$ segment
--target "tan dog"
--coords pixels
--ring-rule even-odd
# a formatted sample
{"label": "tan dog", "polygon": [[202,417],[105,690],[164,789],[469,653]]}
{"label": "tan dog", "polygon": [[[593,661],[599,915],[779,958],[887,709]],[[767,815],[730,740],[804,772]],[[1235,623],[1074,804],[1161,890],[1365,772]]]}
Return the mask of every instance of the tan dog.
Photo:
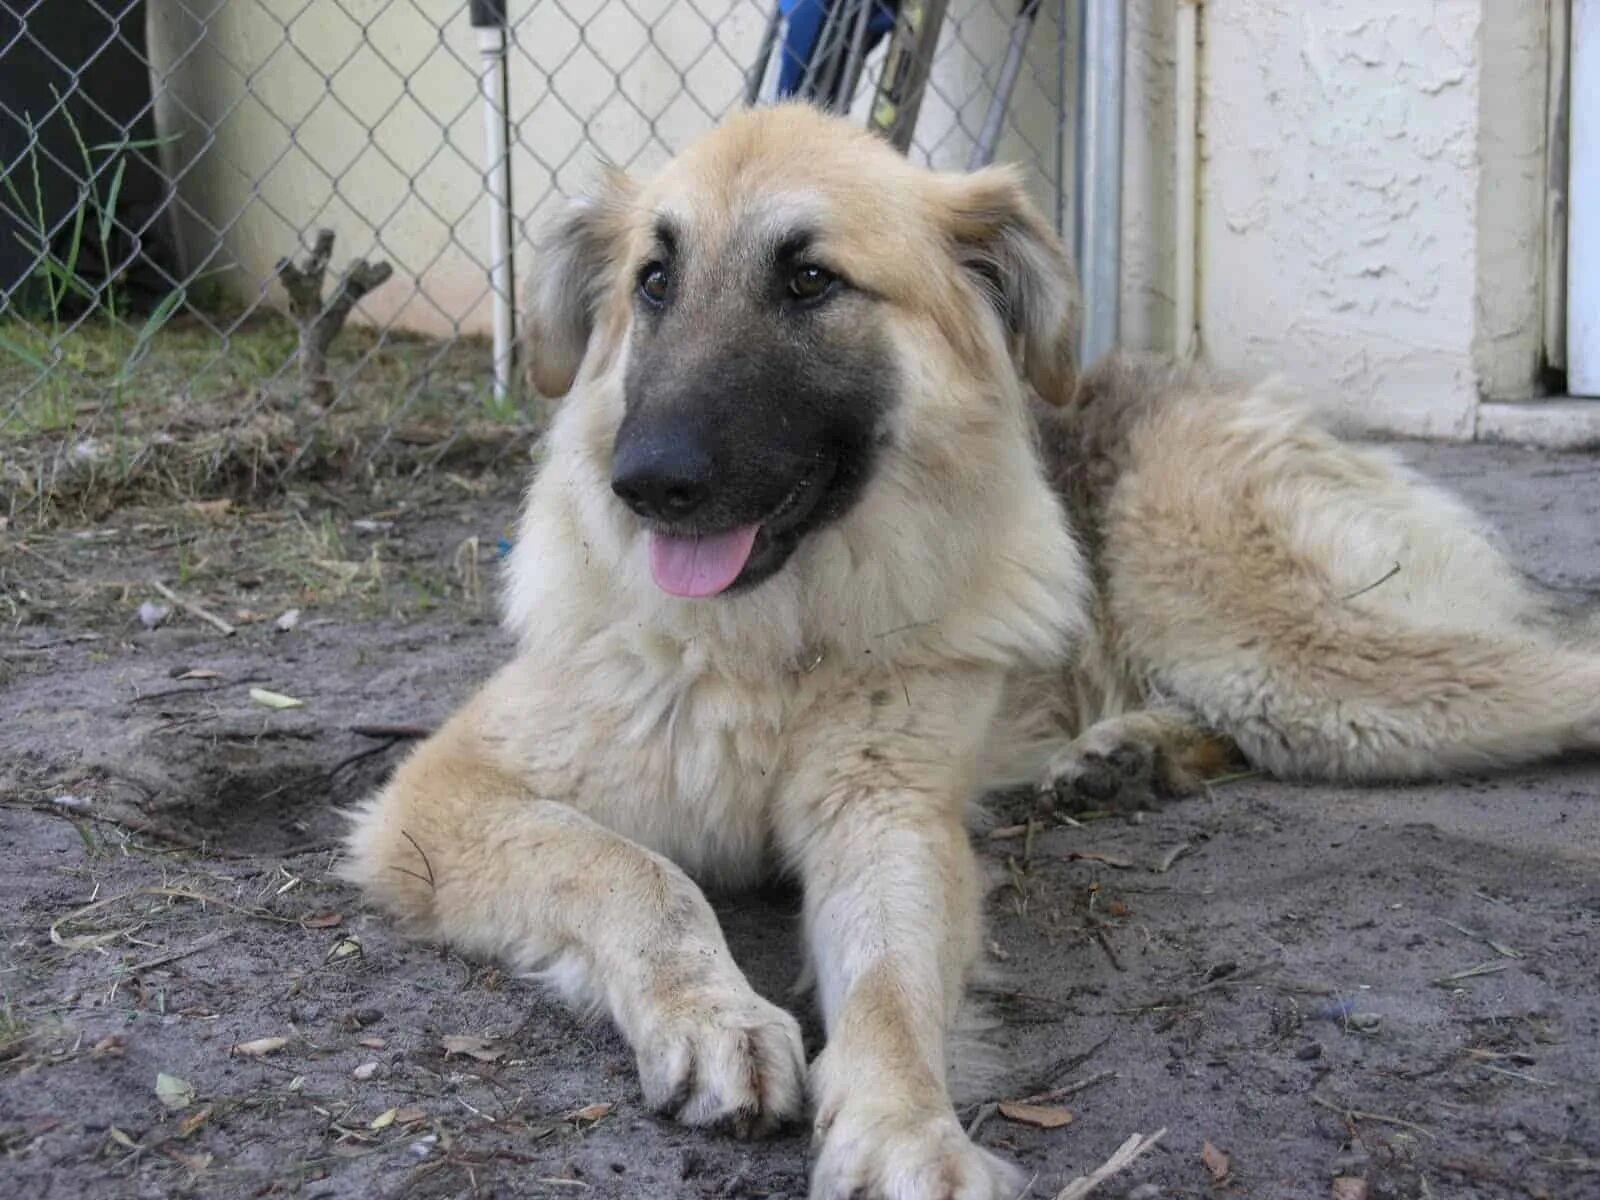
{"label": "tan dog", "polygon": [[[758,1134],[802,1113],[808,1082],[817,1140],[812,1197],[990,1200],[1019,1193],[1018,1172],[969,1142],[948,1092],[949,1035],[980,945],[978,870],[963,822],[968,799],[997,781],[1041,779],[1046,792],[1183,792],[1239,745],[1252,762],[1283,773],[1379,778],[1510,761],[1596,740],[1600,674],[1593,659],[1563,648],[1557,629],[1455,505],[1375,454],[1343,447],[1280,399],[1138,362],[1112,361],[1074,389],[1075,284],[1068,262],[1009,171],[940,175],[913,166],[876,138],[806,108],[786,106],[738,115],[642,184],[618,174],[556,224],[538,254],[529,346],[535,383],[561,401],[512,558],[506,612],[520,651],[355,814],[344,873],[419,935],[503,961],[611,1014],[635,1052],[646,1102],[685,1121]],[[739,885],[778,870],[804,883],[807,947],[828,1042],[808,1072],[795,1019],[755,993],[734,963],[697,880]]]}

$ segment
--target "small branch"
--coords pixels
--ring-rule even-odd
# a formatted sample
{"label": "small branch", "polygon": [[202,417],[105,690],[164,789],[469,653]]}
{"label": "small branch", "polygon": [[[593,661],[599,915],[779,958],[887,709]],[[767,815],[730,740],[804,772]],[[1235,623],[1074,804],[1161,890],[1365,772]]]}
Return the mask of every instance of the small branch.
{"label": "small branch", "polygon": [[236,628],[215,614],[195,603],[179,596],[158,580],[152,580],[150,585],[165,598],[196,617],[213,626],[226,636],[232,636],[237,632]]}
{"label": "small branch", "polygon": [[275,271],[289,297],[289,310],[299,329],[299,363],[303,394],[322,404],[332,399],[332,384],[327,375],[327,352],[355,305],[368,293],[389,280],[394,268],[385,261],[369,262],[360,258],[350,264],[340,278],[332,299],[324,306],[323,287],[336,236],[331,229],[319,230],[313,250],[303,266],[296,266],[290,256],[280,260]]}
{"label": "small branch", "polygon": [[[424,877],[413,872],[407,871],[408,874],[412,874],[426,882],[430,890],[435,890],[435,876],[428,857],[414,837],[407,831],[403,829],[400,832],[416,851],[421,859],[426,873]],[[405,868],[395,868],[401,870]]]}
{"label": "small branch", "polygon": [[1124,1170],[1161,1140],[1168,1130],[1164,1127],[1147,1137],[1138,1133],[1131,1135],[1107,1161],[1088,1175],[1075,1178],[1057,1195],[1056,1200],[1082,1200],[1093,1192],[1103,1182]]}
{"label": "small branch", "polygon": [[187,947],[165,953],[126,968],[129,974],[138,974],[159,967],[200,952],[231,936],[231,931],[223,930],[206,935]]}
{"label": "small branch", "polygon": [[1104,1070],[1078,1081],[1029,1096],[1019,1102],[1026,1104],[1036,1104],[1049,1103],[1061,1100],[1106,1081],[1118,1077],[1118,1072],[1114,1070]]}
{"label": "small branch", "polygon": [[1388,572],[1378,579],[1371,583],[1339,598],[1340,603],[1345,602],[1370,592],[1398,575],[1402,569],[1401,564],[1397,562]]}
{"label": "small branch", "polygon": [[369,758],[382,754],[401,742],[401,738],[389,738],[376,745],[354,753],[341,760],[326,772],[325,777],[330,782],[343,770]]}
{"label": "small branch", "polygon": [[430,736],[434,730],[430,727],[417,725],[395,724],[364,724],[350,727],[350,732],[363,737],[375,739],[421,739]]}
{"label": "small branch", "polygon": [[1315,1103],[1337,1114],[1349,1122],[1364,1120],[1390,1124],[1413,1130],[1430,1139],[1434,1139],[1435,1135],[1424,1126],[1401,1118],[1367,1111],[1350,1108],[1311,1092],[1308,1097]]}

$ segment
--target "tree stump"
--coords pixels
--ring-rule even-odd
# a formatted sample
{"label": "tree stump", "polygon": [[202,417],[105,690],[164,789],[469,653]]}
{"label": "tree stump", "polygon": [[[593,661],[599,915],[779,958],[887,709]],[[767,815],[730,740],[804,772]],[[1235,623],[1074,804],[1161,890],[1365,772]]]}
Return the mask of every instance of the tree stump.
{"label": "tree stump", "polygon": [[327,374],[327,351],[342,328],[355,304],[366,294],[386,282],[394,272],[389,262],[356,259],[343,273],[331,300],[325,306],[322,299],[323,285],[336,237],[330,228],[319,231],[313,250],[303,266],[296,266],[290,256],[279,260],[276,272],[289,297],[289,310],[299,330],[298,362],[303,395],[324,406],[333,399],[333,385]]}

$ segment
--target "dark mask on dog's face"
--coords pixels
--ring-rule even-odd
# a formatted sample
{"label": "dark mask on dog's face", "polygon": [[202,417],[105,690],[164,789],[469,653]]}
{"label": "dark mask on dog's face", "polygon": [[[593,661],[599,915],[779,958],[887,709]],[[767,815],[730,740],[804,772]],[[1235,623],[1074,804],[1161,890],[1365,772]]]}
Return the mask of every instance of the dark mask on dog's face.
{"label": "dark mask on dog's face", "polygon": [[635,319],[624,395],[626,411],[614,441],[613,491],[651,529],[651,569],[658,586],[675,595],[706,596],[753,586],[779,570],[805,536],[848,512],[869,477],[895,397],[896,373],[886,339],[876,328],[873,298],[854,287],[843,265],[826,261],[812,232],[750,221],[717,238],[697,238],[693,226],[658,219],[651,247],[635,270]]}

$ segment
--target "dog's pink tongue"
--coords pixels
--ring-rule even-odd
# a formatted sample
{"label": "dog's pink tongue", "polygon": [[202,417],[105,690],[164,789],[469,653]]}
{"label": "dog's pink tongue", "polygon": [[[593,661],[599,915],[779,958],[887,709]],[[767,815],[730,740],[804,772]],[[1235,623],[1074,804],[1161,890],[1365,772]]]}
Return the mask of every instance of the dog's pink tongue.
{"label": "dog's pink tongue", "polygon": [[653,578],[660,588],[675,596],[699,598],[718,594],[732,584],[748,561],[759,527],[753,524],[711,536],[681,537],[655,533],[651,535],[650,560]]}

